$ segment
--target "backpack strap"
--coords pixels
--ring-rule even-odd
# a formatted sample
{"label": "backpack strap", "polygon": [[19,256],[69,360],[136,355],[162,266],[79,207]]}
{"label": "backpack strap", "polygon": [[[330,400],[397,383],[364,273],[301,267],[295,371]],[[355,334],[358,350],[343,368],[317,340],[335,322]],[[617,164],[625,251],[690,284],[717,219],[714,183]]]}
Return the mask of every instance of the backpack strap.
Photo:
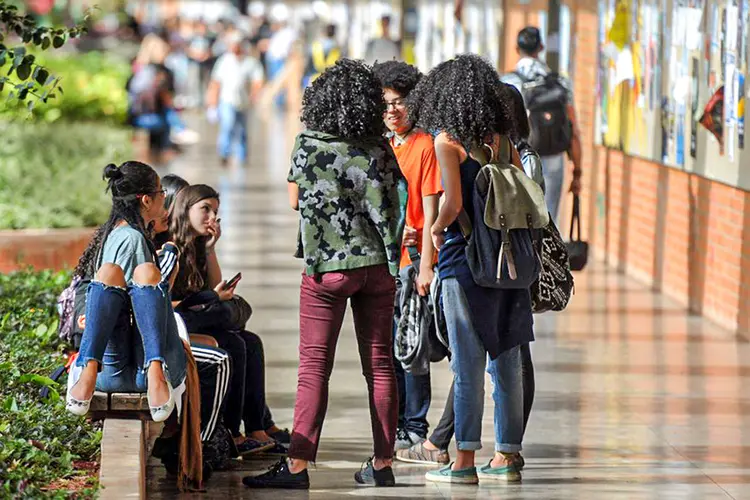
{"label": "backpack strap", "polygon": [[421,260],[421,256],[418,251],[416,246],[408,246],[407,249],[409,257],[411,261],[412,266],[414,270],[418,276]]}

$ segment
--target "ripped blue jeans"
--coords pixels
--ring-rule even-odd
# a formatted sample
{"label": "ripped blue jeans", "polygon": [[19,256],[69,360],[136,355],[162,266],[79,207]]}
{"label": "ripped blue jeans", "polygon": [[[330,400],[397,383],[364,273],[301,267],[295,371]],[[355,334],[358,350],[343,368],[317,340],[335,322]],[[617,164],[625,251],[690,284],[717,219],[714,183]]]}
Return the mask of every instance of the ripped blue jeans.
{"label": "ripped blue jeans", "polygon": [[[86,304],[86,323],[76,364],[83,367],[90,360],[98,361],[100,368],[95,389],[105,392],[147,392],[147,368],[152,361],[161,361],[166,368],[172,386],[176,387],[184,380],[186,373],[186,357],[182,341],[179,336],[169,295],[168,284],[152,285],[131,284],[125,289],[94,281],[88,286]],[[131,310],[134,320],[131,325]]]}

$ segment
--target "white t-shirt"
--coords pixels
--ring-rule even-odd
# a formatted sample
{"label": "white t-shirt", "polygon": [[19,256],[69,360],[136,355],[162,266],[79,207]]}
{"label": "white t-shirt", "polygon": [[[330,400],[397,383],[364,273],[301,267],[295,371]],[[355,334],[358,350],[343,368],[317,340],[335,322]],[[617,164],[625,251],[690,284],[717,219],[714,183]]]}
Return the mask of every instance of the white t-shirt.
{"label": "white t-shirt", "polygon": [[249,101],[251,86],[254,82],[263,81],[264,77],[263,67],[257,59],[247,56],[238,58],[235,54],[227,53],[219,58],[213,69],[211,79],[220,84],[220,92],[219,99],[220,103],[225,103],[239,109],[246,109],[249,105]]}

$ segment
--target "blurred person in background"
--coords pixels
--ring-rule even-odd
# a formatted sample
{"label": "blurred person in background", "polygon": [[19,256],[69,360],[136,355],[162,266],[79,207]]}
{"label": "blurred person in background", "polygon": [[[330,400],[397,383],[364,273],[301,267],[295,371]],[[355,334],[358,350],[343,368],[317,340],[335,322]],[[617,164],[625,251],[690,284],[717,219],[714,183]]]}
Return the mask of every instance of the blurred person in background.
{"label": "blurred person in background", "polygon": [[190,60],[188,56],[188,45],[189,41],[192,36],[192,21],[182,18],[175,18],[171,23],[171,28],[169,32],[169,42],[171,49],[164,63],[172,72],[174,76],[175,97],[176,107],[179,108],[192,107],[194,98],[191,94],[190,67]]}
{"label": "blurred person in background", "polygon": [[[558,221],[560,201],[563,195],[566,161],[566,154],[573,164],[572,180],[568,191],[576,195],[580,194],[582,171],[582,151],[580,133],[577,123],[571,82],[566,78],[556,75],[539,57],[545,48],[540,30],[536,27],[528,26],[520,31],[517,36],[517,51],[520,57],[514,71],[502,77],[503,81],[517,88],[524,97],[527,106],[531,106],[526,85],[544,89],[543,94],[537,89],[537,111],[529,116],[531,131],[529,142],[538,152],[542,159],[545,190],[545,198],[548,210],[554,221]],[[553,127],[544,126],[548,116],[552,117]]]}
{"label": "blurred person in background", "polygon": [[392,60],[401,60],[401,43],[390,38],[391,26],[391,16],[385,15],[380,18],[381,32],[381,36],[370,40],[367,45],[364,59],[369,64],[373,64],[376,62],[384,62]]}
{"label": "blurred person in background", "polygon": [[146,36],[134,64],[134,73],[125,85],[128,91],[128,122],[132,127],[149,131],[149,154],[154,162],[168,161],[177,150],[176,146],[192,144],[199,140],[199,135],[186,127],[174,106],[174,75],[164,63],[171,50],[166,40],[168,35],[163,31],[158,34],[152,33]]}
{"label": "blurred person in background", "polygon": [[312,81],[329,67],[333,66],[342,56],[342,52],[336,39],[336,25],[332,24],[327,24],[323,30],[320,36],[313,41],[308,52],[307,57],[303,86],[307,87]]}
{"label": "blurred person in background", "polygon": [[[270,14],[271,28],[271,32],[266,53],[266,73],[269,81],[272,81],[281,75],[290,57],[294,44],[297,39],[297,32],[288,24],[290,14],[287,6],[278,2],[272,8]],[[280,92],[276,98],[276,104],[280,107],[284,107],[286,103],[286,92]]]}
{"label": "blurred person in background", "polygon": [[256,58],[248,54],[249,46],[238,33],[233,33],[231,37],[227,38],[228,52],[220,57],[213,69],[206,99],[209,109],[209,120],[219,120],[218,152],[222,166],[227,166],[230,154],[234,148],[234,157],[238,164],[243,165],[247,160],[247,123],[249,107],[256,101],[264,83],[263,67]]}
{"label": "blurred person in background", "polygon": [[197,96],[199,105],[203,103],[203,93],[208,84],[211,70],[215,61],[211,52],[211,40],[208,33],[208,28],[203,20],[195,20],[193,28],[193,33],[188,43],[188,53],[191,63],[191,76],[192,90]]}
{"label": "blurred person in background", "polygon": [[217,23],[216,30],[216,38],[212,46],[212,53],[215,58],[219,58],[220,57],[229,50],[229,45],[228,40],[239,34],[239,32],[234,23],[228,20],[221,20]]}

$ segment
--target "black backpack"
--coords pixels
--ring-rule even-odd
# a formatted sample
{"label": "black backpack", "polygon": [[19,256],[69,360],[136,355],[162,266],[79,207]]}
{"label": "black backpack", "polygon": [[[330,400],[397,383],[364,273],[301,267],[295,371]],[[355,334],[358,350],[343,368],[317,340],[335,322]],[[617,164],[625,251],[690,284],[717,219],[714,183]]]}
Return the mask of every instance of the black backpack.
{"label": "black backpack", "polygon": [[563,84],[558,74],[553,73],[530,80],[519,73],[513,73],[523,81],[521,90],[528,113],[531,132],[529,139],[529,145],[541,156],[551,156],[563,153],[570,149],[573,135],[573,128],[567,112],[568,103],[568,90]]}

